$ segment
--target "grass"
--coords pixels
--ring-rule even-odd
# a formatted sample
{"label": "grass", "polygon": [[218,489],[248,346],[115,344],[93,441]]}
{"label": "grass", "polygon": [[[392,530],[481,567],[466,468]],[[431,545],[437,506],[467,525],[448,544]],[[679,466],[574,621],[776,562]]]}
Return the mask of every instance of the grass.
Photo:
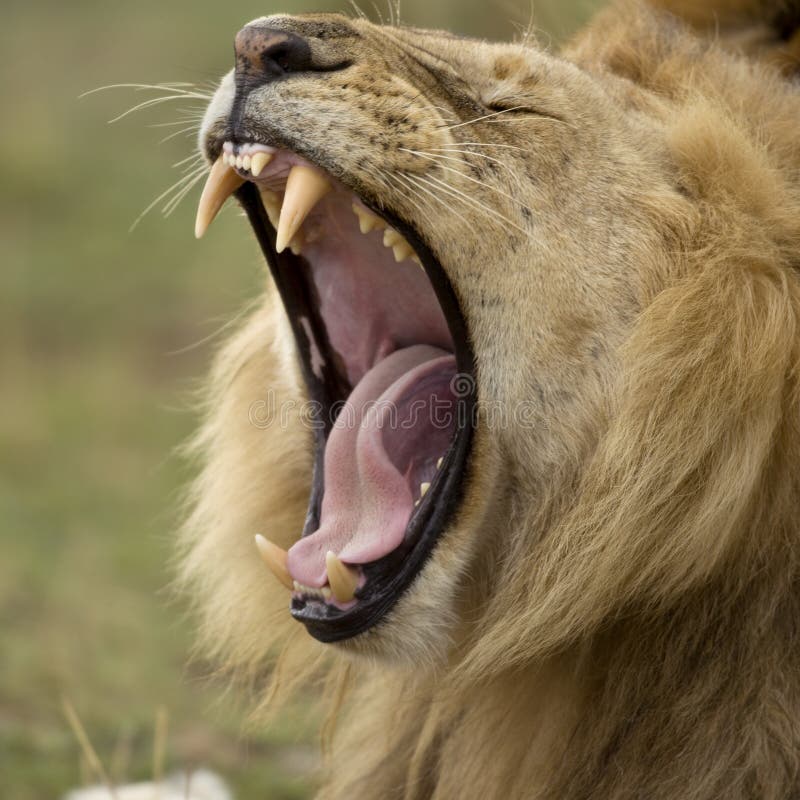
{"label": "grass", "polygon": [[[173,453],[197,425],[190,399],[206,369],[216,334],[258,290],[264,279],[262,260],[237,214],[228,208],[202,244],[191,237],[195,191],[167,222],[152,214],[131,234],[127,231],[144,207],[176,177],[169,165],[192,153],[193,140],[183,135],[157,146],[170,129],[147,127],[175,119],[184,102],[107,126],[106,122],[140,97],[123,90],[77,99],[82,92],[108,83],[178,81],[208,84],[230,67],[232,36],[244,21],[269,11],[261,2],[213,3],[208,0],[36,3],[12,0],[4,6],[0,51],[5,63],[0,78],[5,123],[0,129],[0,368],[4,377],[0,397],[0,763],[4,795],[15,800],[50,800],[81,781],[78,748],[61,712],[61,695],[71,697],[105,763],[128,761],[127,778],[146,778],[151,770],[152,723],[158,706],[168,707],[171,721],[168,764],[175,769],[200,764],[221,771],[242,798],[307,798],[314,779],[313,716],[296,709],[265,731],[244,733],[242,708],[202,677],[203,665],[187,666],[193,631],[168,591],[177,501],[191,471]],[[488,35],[510,35],[510,9],[477,2],[406,3],[410,21]],[[317,11],[342,5],[314,0]],[[299,10],[299,2],[282,2],[281,10]]]}

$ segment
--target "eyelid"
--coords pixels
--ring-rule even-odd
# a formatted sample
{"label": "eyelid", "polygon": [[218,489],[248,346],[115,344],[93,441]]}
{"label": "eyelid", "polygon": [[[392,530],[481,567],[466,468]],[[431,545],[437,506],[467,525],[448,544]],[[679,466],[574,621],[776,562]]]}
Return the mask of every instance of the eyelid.
{"label": "eyelid", "polygon": [[512,112],[529,113],[533,112],[533,108],[520,103],[517,101],[511,101],[496,100],[496,99],[484,104],[486,108],[493,112],[497,112],[512,113]]}

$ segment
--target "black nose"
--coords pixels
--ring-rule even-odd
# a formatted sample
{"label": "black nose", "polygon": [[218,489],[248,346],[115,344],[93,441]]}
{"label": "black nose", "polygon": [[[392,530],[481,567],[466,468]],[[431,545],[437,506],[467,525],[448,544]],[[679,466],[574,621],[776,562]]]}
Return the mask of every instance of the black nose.
{"label": "black nose", "polygon": [[243,28],[237,35],[235,40],[236,72],[240,77],[245,77],[256,81],[274,79],[288,73],[313,69],[311,49],[307,41],[300,36],[291,32],[255,25],[251,25]]}

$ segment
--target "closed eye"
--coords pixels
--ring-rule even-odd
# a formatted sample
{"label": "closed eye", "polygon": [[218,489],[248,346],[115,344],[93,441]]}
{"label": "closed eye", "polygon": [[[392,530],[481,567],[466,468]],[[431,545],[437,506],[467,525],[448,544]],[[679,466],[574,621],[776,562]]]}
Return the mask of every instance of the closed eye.
{"label": "closed eye", "polygon": [[528,106],[509,103],[505,103],[501,101],[492,101],[491,103],[485,104],[486,109],[491,112],[502,113],[536,113],[533,109]]}
{"label": "closed eye", "polygon": [[512,116],[510,117],[533,116],[546,118],[567,124],[565,120],[557,115],[535,106],[530,103],[520,104],[519,101],[509,100],[493,100],[483,104],[492,119],[498,119],[502,121],[503,117]]}

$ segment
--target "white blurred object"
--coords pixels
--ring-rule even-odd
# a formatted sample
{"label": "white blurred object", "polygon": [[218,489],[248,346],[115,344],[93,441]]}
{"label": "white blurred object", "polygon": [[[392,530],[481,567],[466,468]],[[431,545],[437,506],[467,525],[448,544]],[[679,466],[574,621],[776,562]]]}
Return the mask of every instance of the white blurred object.
{"label": "white blurred object", "polygon": [[233,800],[233,796],[221,778],[209,771],[201,770],[191,773],[177,773],[158,783],[149,782],[113,787],[113,792],[105,786],[94,786],[69,792],[62,800]]}

